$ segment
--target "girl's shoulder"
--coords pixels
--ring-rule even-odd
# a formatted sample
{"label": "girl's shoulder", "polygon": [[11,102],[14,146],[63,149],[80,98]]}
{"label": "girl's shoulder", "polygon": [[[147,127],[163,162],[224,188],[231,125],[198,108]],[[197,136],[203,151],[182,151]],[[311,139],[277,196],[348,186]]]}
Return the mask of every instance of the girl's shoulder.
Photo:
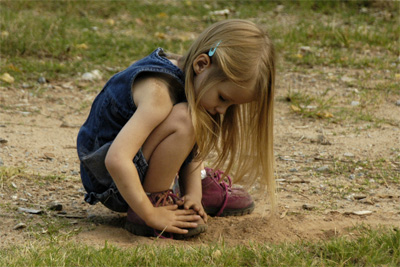
{"label": "girl's shoulder", "polygon": [[180,83],[173,77],[169,75],[164,73],[159,73],[145,72],[138,75],[132,85],[132,93],[135,104],[138,105],[138,101],[140,101],[138,97],[140,95],[149,93],[150,95],[157,96],[161,98],[168,99],[174,104],[181,102],[182,93],[184,93],[184,89]]}

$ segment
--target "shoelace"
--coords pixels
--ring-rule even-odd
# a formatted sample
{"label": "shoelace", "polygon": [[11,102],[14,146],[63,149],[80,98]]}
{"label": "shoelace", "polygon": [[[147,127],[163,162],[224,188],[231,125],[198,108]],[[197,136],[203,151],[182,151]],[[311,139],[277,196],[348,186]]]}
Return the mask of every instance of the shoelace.
{"label": "shoelace", "polygon": [[[228,192],[231,192],[232,185],[232,181],[230,177],[231,176],[225,175],[225,173],[223,171],[219,170],[215,170],[206,167],[205,169],[207,174],[208,175],[212,178],[215,179],[218,184],[224,189],[225,193],[224,201],[220,209],[216,215],[216,216],[220,216],[224,210],[227,204],[228,198]],[[223,178],[223,174],[226,177],[229,183],[227,184]]]}
{"label": "shoelace", "polygon": [[168,204],[178,204],[178,206],[180,201],[181,203],[181,199],[175,194],[174,195],[173,191],[170,189],[166,191],[161,193],[156,193],[160,195],[155,196],[157,200],[155,204],[154,203],[155,207],[164,206]]}
{"label": "shoelace", "polygon": [[[160,193],[155,193],[157,194],[155,197],[157,200],[155,204],[153,205],[156,207],[164,206],[168,204],[175,204],[182,200],[176,195],[174,194],[172,190],[167,190],[167,191]],[[167,233],[169,232],[164,233],[165,229],[164,230],[160,232],[155,229],[153,229],[155,234],[157,238],[166,239],[174,239],[174,237],[173,233]],[[167,235],[169,236],[165,236],[165,234]]]}

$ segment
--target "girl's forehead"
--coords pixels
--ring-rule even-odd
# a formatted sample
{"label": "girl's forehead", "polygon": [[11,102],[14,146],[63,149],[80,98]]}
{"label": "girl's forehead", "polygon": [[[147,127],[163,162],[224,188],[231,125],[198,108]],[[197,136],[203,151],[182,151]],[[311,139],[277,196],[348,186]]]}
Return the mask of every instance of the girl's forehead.
{"label": "girl's forehead", "polygon": [[238,85],[231,81],[225,81],[227,82],[222,82],[219,87],[220,93],[223,97],[235,104],[242,104],[251,102],[255,100],[256,100],[256,93],[255,91],[254,86],[251,82],[247,85]]}

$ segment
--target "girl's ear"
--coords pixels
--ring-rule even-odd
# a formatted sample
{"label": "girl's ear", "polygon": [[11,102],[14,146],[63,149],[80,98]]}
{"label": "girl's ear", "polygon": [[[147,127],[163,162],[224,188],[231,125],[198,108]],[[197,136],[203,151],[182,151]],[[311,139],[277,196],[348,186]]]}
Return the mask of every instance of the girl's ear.
{"label": "girl's ear", "polygon": [[204,54],[200,54],[193,62],[193,67],[194,71],[196,74],[197,75],[201,73],[205,70],[211,66],[211,61],[208,55]]}

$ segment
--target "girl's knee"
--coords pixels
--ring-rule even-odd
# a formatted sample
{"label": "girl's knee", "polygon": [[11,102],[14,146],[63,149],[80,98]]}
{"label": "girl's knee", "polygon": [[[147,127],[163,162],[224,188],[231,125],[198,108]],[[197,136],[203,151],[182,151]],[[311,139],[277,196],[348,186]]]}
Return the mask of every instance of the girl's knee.
{"label": "girl's knee", "polygon": [[174,106],[170,115],[168,119],[170,120],[178,132],[182,132],[194,136],[194,130],[190,113],[188,107],[187,103],[179,103]]}

